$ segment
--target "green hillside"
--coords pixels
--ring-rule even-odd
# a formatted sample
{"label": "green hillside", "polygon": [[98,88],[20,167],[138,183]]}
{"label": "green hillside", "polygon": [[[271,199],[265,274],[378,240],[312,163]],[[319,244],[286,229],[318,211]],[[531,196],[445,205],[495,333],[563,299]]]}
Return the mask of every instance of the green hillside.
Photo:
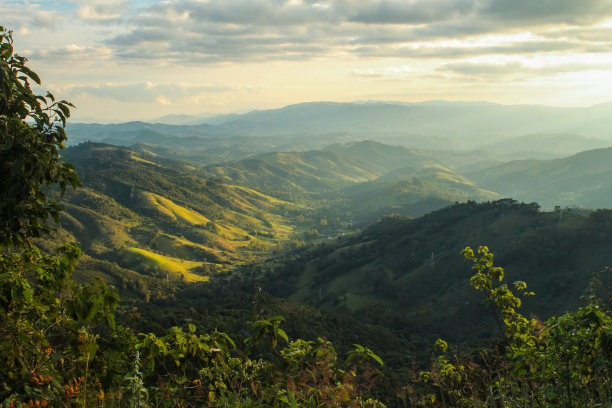
{"label": "green hillside", "polygon": [[557,205],[562,206],[576,206],[590,208],[609,208],[612,203],[612,148],[606,148],[585,151],[566,158],[551,160],[534,160],[514,161],[481,171],[467,173],[468,177],[477,182],[481,187],[493,190],[505,196],[512,196],[519,200],[536,201],[546,208],[552,208]]}
{"label": "green hillside", "polygon": [[320,193],[326,192],[344,187],[351,184],[371,180],[381,175],[384,170],[373,164],[354,159],[338,153],[326,151],[310,151],[305,152],[271,153],[231,163],[206,167],[204,174],[208,177],[215,177],[226,183],[234,183],[246,186],[285,197],[320,197]]}
{"label": "green hillside", "polygon": [[415,336],[424,341],[434,341],[437,336],[453,342],[472,342],[493,337],[496,333],[495,321],[476,293],[469,286],[470,269],[458,255],[465,246],[488,245],[496,255],[495,263],[504,266],[508,281],[524,280],[537,295],[525,301],[525,311],[543,318],[575,306],[586,288],[592,273],[612,263],[612,211],[602,210],[586,215],[569,210],[553,213],[539,213],[537,204],[520,204],[508,199],[489,203],[477,204],[473,202],[457,204],[416,219],[395,216],[387,217],[359,234],[341,237],[324,245],[310,248],[290,257],[270,275],[267,284],[272,294],[332,310],[351,310],[357,318],[395,330],[408,340]]}
{"label": "green hillside", "polygon": [[[226,183],[233,183],[250,187],[271,194],[293,199],[309,198],[313,199],[335,197],[335,191],[361,183],[371,181],[404,168],[412,168],[417,171],[435,166],[444,166],[450,171],[491,166],[501,162],[495,156],[481,151],[461,152],[411,149],[367,140],[340,144],[331,144],[324,149],[301,152],[278,152],[261,155],[238,161],[209,166],[204,169],[205,177],[217,178]],[[396,180],[412,179],[414,174],[400,176],[396,173]]]}
{"label": "green hillside", "polygon": [[375,167],[381,172],[386,172],[403,167],[409,166],[421,167],[436,161],[422,150],[410,149],[405,147],[380,143],[370,140],[343,144],[332,144],[323,150],[336,152],[341,154],[363,162]]}
{"label": "green hillside", "polygon": [[472,182],[459,174],[445,167],[438,165],[426,165],[421,168],[408,167],[393,171],[375,180],[348,187],[336,193],[339,200],[335,202],[338,208],[351,213],[353,219],[358,220],[360,224],[372,224],[385,214],[397,214],[416,217],[444,207],[458,201],[484,201],[501,198],[498,194],[480,188]]}
{"label": "green hillside", "polygon": [[167,166],[167,159],[158,160],[155,156],[142,154],[128,149],[107,145],[87,143],[67,149],[66,156],[78,169],[84,187],[67,195],[62,225],[66,232],[81,243],[86,254],[94,259],[107,261],[152,277],[185,281],[202,281],[212,274],[233,269],[238,265],[264,258],[281,242],[288,240],[293,231],[287,215],[297,210],[297,206],[243,187],[225,185],[201,178],[179,166]]}
{"label": "green hillside", "polygon": [[[430,158],[420,156],[420,152],[371,142],[332,146],[335,150],[269,154],[207,169],[208,179],[197,176],[198,170],[182,161],[162,157],[152,152],[137,152],[131,149],[101,144],[85,143],[66,150],[66,158],[76,165],[85,187],[68,194],[63,225],[72,238],[81,242],[88,256],[113,263],[144,275],[162,279],[197,280],[196,275],[205,277],[220,272],[228,272],[243,264],[262,260],[280,245],[304,237],[309,240],[349,232],[390,212],[418,216],[457,201],[492,199],[496,194],[480,189],[452,170],[432,163]],[[306,203],[308,208],[256,191],[261,190]],[[410,162],[415,168],[400,167]]]}

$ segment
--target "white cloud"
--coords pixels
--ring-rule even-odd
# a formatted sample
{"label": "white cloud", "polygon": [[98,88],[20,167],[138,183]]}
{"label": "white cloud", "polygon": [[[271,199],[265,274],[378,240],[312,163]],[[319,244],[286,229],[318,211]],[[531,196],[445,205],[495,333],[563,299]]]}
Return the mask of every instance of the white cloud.
{"label": "white cloud", "polygon": [[15,1],[8,1],[6,2],[0,2],[0,15],[2,19],[0,24],[5,27],[20,32],[24,30],[29,33],[35,30],[53,30],[61,27],[65,17],[59,12],[52,10],[43,9],[40,4],[26,2],[25,4]]}
{"label": "white cloud", "polygon": [[[572,0],[509,1],[505,0],[293,0],[207,0],[166,0],[155,4],[130,21],[127,32],[116,35],[108,41],[119,57],[132,60],[168,59],[203,63],[332,58],[340,53],[364,57],[435,58],[461,58],[472,55],[524,53],[592,50],[609,51],[606,47],[589,39],[590,25],[604,20],[612,14],[612,2],[601,0],[585,0],[579,3]],[[530,32],[547,36],[536,41],[516,41],[511,44],[483,46],[468,41],[518,32]],[[433,43],[453,38],[470,46],[460,50],[455,47],[415,47],[424,40]],[[559,38],[550,35],[550,26],[571,26],[581,31],[566,31],[569,37]]]}
{"label": "white cloud", "polygon": [[66,66],[67,63],[81,65],[87,65],[98,64],[111,58],[112,54],[112,50],[108,47],[92,46],[85,46],[72,43],[63,46],[55,47],[54,46],[42,47],[38,46],[34,49],[28,50],[28,58],[39,63],[51,62]]}
{"label": "white cloud", "polygon": [[121,21],[125,12],[129,10],[129,0],[80,0],[76,2],[79,6],[75,12],[75,16],[88,22],[105,24],[112,23],[117,23]]}
{"label": "white cloud", "polygon": [[231,90],[231,88],[223,86],[207,85],[198,85],[183,83],[154,83],[147,81],[148,82],[130,83],[110,83],[94,85],[69,86],[62,91],[70,97],[87,98],[91,97],[102,98],[109,98],[117,101],[131,103],[155,103],[166,105],[177,103],[197,102],[206,95],[224,92]]}
{"label": "white cloud", "polygon": [[577,73],[587,71],[596,71],[607,70],[610,64],[598,63],[556,63],[540,64],[536,65],[527,61],[509,61],[507,62],[464,62],[443,64],[438,67],[438,71],[449,72],[467,77],[477,78],[488,81],[494,79],[497,81],[507,80],[511,77],[523,79],[534,77],[546,77],[569,73]]}
{"label": "white cloud", "polygon": [[364,78],[382,78],[387,80],[392,79],[400,79],[413,75],[419,71],[412,67],[405,65],[401,66],[389,66],[384,68],[372,69],[374,68],[362,69],[353,69],[350,73],[352,76]]}

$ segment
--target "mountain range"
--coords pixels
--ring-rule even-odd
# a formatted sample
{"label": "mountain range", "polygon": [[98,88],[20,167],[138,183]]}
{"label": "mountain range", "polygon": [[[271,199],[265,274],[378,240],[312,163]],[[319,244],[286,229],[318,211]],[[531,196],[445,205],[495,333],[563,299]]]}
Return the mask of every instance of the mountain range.
{"label": "mountain range", "polygon": [[158,123],[132,122],[108,125],[90,124],[69,124],[70,144],[91,141],[127,146],[142,143],[168,148],[188,159],[208,164],[274,151],[283,152],[296,150],[301,151],[319,149],[333,143],[367,140],[421,149],[469,151],[483,149],[515,159],[559,157],[590,149],[609,146],[612,142],[612,126],[607,119],[612,113],[612,103],[583,108],[565,108],[523,105],[510,106],[486,103],[434,102],[417,103],[379,102],[347,103],[316,102],[291,105],[284,108],[204,118],[201,123],[176,125]]}
{"label": "mountain range", "polygon": [[587,287],[591,274],[612,263],[609,246],[612,215],[606,208],[612,200],[610,177],[612,150],[604,140],[563,133],[490,139],[487,143],[466,143],[461,149],[451,148],[451,139],[431,138],[437,149],[367,140],[346,130],[303,138],[305,133],[289,135],[223,134],[229,127],[215,123],[193,126],[134,124],[73,126],[75,138],[89,141],[71,145],[64,153],[64,158],[75,165],[85,187],[66,195],[62,227],[56,240],[45,244],[49,249],[60,241],[79,240],[84,252],[76,278],[101,277],[119,289],[125,302],[120,315],[141,331],[153,331],[188,320],[211,329],[219,327],[239,336],[244,327],[241,319],[257,306],[287,317],[287,326],[300,337],[327,332],[340,349],[350,347],[358,336],[390,363],[389,375],[403,375],[409,361],[427,362],[429,345],[440,336],[456,344],[477,344],[499,335],[496,319],[469,285],[470,269],[459,255],[464,246],[488,245],[495,254],[495,263],[505,267],[508,281],[525,280],[537,296],[524,300],[525,312],[545,318],[578,304]]}

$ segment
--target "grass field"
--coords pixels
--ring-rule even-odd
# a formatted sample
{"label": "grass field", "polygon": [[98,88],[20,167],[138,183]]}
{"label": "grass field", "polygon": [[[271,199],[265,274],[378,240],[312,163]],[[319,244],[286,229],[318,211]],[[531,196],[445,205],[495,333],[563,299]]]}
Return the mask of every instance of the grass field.
{"label": "grass field", "polygon": [[131,263],[141,263],[150,267],[156,268],[160,273],[167,273],[170,278],[177,280],[183,280],[186,282],[199,282],[206,281],[210,278],[194,274],[189,270],[205,264],[202,262],[188,261],[169,257],[157,254],[140,248],[130,247],[125,249],[123,256],[124,262]]}
{"label": "grass field", "polygon": [[174,220],[181,220],[193,225],[206,225],[210,220],[201,214],[176,204],[172,201],[156,194],[148,192],[142,192],[144,203],[147,207],[155,209],[160,213]]}

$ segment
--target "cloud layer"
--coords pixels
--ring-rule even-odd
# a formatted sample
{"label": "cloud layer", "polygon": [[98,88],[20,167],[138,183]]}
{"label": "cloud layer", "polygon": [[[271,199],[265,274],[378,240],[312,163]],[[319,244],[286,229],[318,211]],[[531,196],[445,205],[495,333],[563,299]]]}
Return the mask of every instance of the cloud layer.
{"label": "cloud layer", "polygon": [[72,86],[63,90],[66,95],[71,96],[88,98],[93,97],[106,99],[110,99],[121,102],[134,103],[149,103],[154,101],[163,105],[168,105],[179,102],[186,102],[196,103],[207,94],[225,92],[230,90],[230,87],[216,86],[195,86],[183,83],[174,83],[156,84],[149,82],[141,82],[139,83],[117,84],[109,84],[78,86]]}
{"label": "cloud layer", "polygon": [[[409,0],[376,1],[372,0],[260,0],[212,0],[208,1],[174,0],[154,4],[132,19],[129,30],[108,40],[108,45],[114,48],[121,58],[173,58],[193,62],[232,62],[329,58],[342,54],[369,57],[429,58],[433,57],[456,58],[474,55],[571,51],[582,52],[610,52],[610,43],[601,35],[592,35],[593,25],[612,17],[612,2],[605,0],[541,0],[536,2],[529,0]],[[439,46],[440,41],[460,41],[516,32],[529,32],[533,34],[529,42],[511,41],[485,46],[475,44],[471,47],[450,44]]]}
{"label": "cloud layer", "polygon": [[[80,105],[87,108],[89,101],[109,100],[108,115],[116,104],[122,110],[148,103],[160,109],[173,105],[177,109],[201,111],[232,103],[233,109],[259,108],[263,100],[266,107],[307,100],[336,99],[335,95],[353,99],[386,98],[414,100],[429,98],[484,99],[500,102],[503,95],[513,104],[518,97],[521,102],[546,93],[543,103],[577,97],[599,102],[610,94],[601,84],[612,81],[612,0],[177,0],[0,0],[0,24],[16,30],[16,47],[28,57],[54,89],[62,89]],[[100,110],[100,105],[91,105],[92,115]],[[192,105],[207,100],[205,108]]]}
{"label": "cloud layer", "polygon": [[[52,30],[71,24],[88,33],[89,44],[72,43],[85,50],[94,46],[111,51],[115,59],[129,61],[160,60],[193,64],[334,59],[343,57],[368,58],[457,59],[489,55],[520,55],[562,53],[612,53],[611,33],[612,1],[606,0],[329,0],[77,0],[45,2],[23,2],[14,0],[0,9],[9,21],[28,32],[47,29]],[[44,56],[63,55],[67,46],[50,43],[38,52]],[[65,4],[63,11],[44,6],[48,3]],[[516,37],[528,32],[529,38]]]}

